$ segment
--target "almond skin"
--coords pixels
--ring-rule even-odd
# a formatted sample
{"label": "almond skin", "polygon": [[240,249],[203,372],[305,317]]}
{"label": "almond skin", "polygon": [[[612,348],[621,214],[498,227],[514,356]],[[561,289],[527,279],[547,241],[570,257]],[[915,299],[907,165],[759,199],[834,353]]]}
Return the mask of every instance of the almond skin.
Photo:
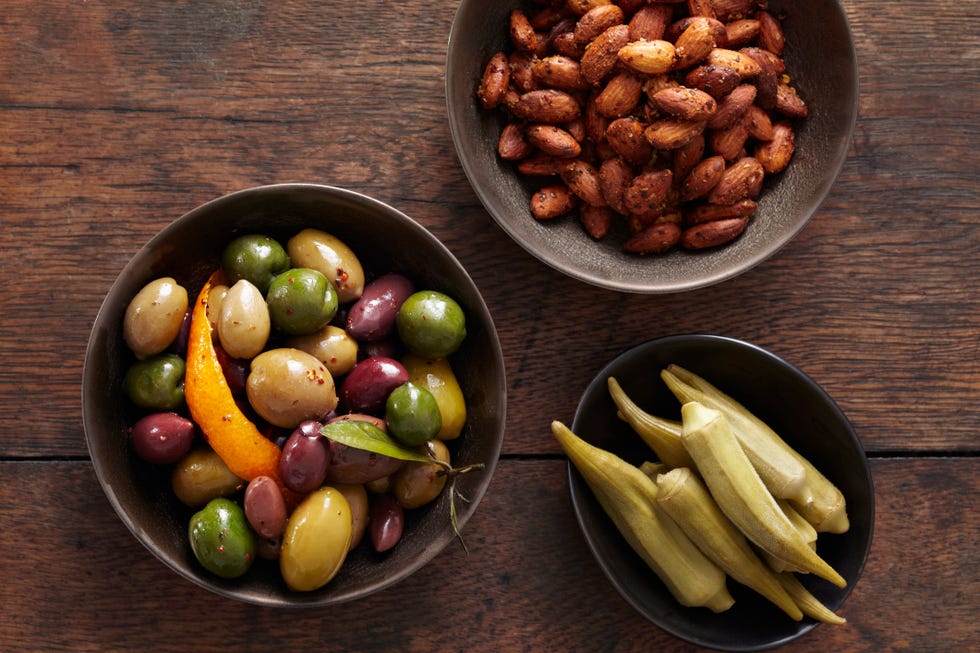
{"label": "almond skin", "polygon": [[749,119],[747,111],[743,117],[728,128],[711,130],[708,136],[708,142],[711,150],[729,162],[739,159],[743,154],[745,146],[749,136],[749,129],[748,125]]}
{"label": "almond skin", "polygon": [[595,99],[596,108],[600,115],[612,119],[622,117],[630,113],[639,103],[643,94],[643,81],[634,74],[624,71],[613,76]]}
{"label": "almond skin", "polygon": [[485,109],[491,109],[497,107],[501,102],[510,83],[510,68],[507,55],[503,52],[499,52],[492,56],[485,68],[477,93],[481,106]]}
{"label": "almond skin", "polygon": [[675,45],[676,58],[673,68],[678,69],[686,69],[698,64],[704,60],[716,45],[713,26],[707,17],[697,17],[692,21],[676,40]]}
{"label": "almond skin", "polygon": [[625,17],[621,8],[613,4],[605,4],[594,7],[581,16],[577,22],[573,32],[576,42],[584,46],[592,41],[609,28],[624,23]]}
{"label": "almond skin", "polygon": [[502,159],[511,161],[523,159],[529,156],[533,151],[533,147],[526,139],[520,126],[515,123],[509,123],[502,129],[498,144],[498,154]]}
{"label": "almond skin", "polygon": [[511,11],[509,22],[509,34],[511,42],[516,50],[524,52],[533,52],[537,46],[537,34],[526,15],[523,11],[516,9]]}
{"label": "almond skin", "polygon": [[552,55],[540,59],[533,65],[532,74],[537,82],[543,86],[569,91],[586,90],[589,86],[582,74],[579,62],[570,57],[559,55]]}
{"label": "almond skin", "polygon": [[580,220],[586,232],[595,240],[599,240],[605,237],[608,233],[611,227],[614,216],[613,210],[607,206],[593,206],[588,204],[581,207],[580,212]]}
{"label": "almond skin", "polygon": [[730,218],[697,224],[687,228],[682,233],[680,239],[680,245],[686,249],[697,250],[720,246],[730,242],[739,236],[745,230],[750,218]]}
{"label": "almond skin", "polygon": [[628,23],[630,31],[630,41],[648,40],[646,41],[662,40],[667,26],[672,15],[673,8],[666,4],[646,4],[636,11]]}
{"label": "almond skin", "polygon": [[581,112],[579,104],[573,96],[566,92],[553,89],[541,89],[524,93],[510,109],[518,117],[532,122],[552,124],[568,122],[579,117]]}
{"label": "almond skin", "polygon": [[721,66],[706,64],[690,70],[685,77],[684,85],[692,88],[696,88],[709,94],[717,100],[725,96],[738,86],[741,80],[740,76],[732,69]]}
{"label": "almond skin", "polygon": [[533,194],[530,201],[531,214],[538,220],[547,220],[556,218],[572,211],[577,204],[576,198],[564,184],[554,184],[543,187]]}
{"label": "almond skin", "polygon": [[629,42],[629,29],[627,25],[616,25],[608,29],[593,40],[585,49],[580,61],[583,75],[589,84],[597,86],[613,71],[619,61],[618,54],[621,48]]}
{"label": "almond skin", "polygon": [[616,211],[624,215],[629,212],[624,203],[624,194],[632,181],[633,175],[630,165],[617,156],[603,161],[599,169],[599,178],[600,188],[606,203]]}
{"label": "almond skin", "polygon": [[562,180],[571,191],[575,195],[589,205],[594,206],[603,206],[607,204],[601,190],[598,170],[588,162],[580,160],[576,160],[569,163],[560,173]]}
{"label": "almond skin", "polygon": [[788,121],[781,121],[772,126],[772,137],[770,141],[758,144],[754,152],[755,157],[760,163],[767,174],[773,174],[781,172],[788,166],[795,150],[795,134],[791,125]]}
{"label": "almond skin", "polygon": [[644,127],[641,121],[634,117],[629,116],[610,122],[605,135],[607,143],[621,158],[632,164],[641,165],[649,162],[652,155],[652,148],[644,135]]}
{"label": "almond skin", "polygon": [[628,43],[618,51],[618,58],[623,64],[640,73],[650,75],[664,73],[671,70],[676,59],[675,46],[668,41],[660,40],[647,41],[642,40]]}
{"label": "almond skin", "polygon": [[674,118],[665,118],[652,123],[645,129],[644,134],[648,141],[655,149],[666,150],[674,150],[682,147],[691,141],[696,136],[702,133],[705,127],[705,122],[697,122]]}
{"label": "almond skin", "polygon": [[718,108],[714,114],[709,120],[707,125],[709,129],[725,129],[740,121],[754,101],[757,93],[756,87],[750,84],[741,84],[720,101]]}
{"label": "almond skin", "polygon": [[660,90],[650,96],[650,102],[663,112],[685,120],[700,121],[706,121],[713,116],[717,109],[717,103],[713,97],[707,93],[698,89],[680,86]]}
{"label": "almond skin", "polygon": [[754,198],[758,193],[765,174],[761,164],[754,157],[743,157],[726,168],[721,179],[708,195],[707,201],[713,204],[730,205],[746,198]]}
{"label": "almond skin", "polygon": [[564,129],[555,125],[547,124],[532,124],[525,129],[525,137],[529,143],[545,154],[561,158],[570,158],[577,157],[581,152],[581,147],[578,141]]}
{"label": "almond skin", "polygon": [[721,48],[715,48],[709,54],[707,58],[707,63],[715,65],[729,68],[737,72],[743,80],[758,75],[761,69],[758,63],[752,58],[737,51]]}
{"label": "almond skin", "polygon": [[663,253],[673,249],[681,239],[681,228],[676,222],[656,222],[639,231],[629,238],[624,245],[624,250],[630,253],[640,255]]}
{"label": "almond skin", "polygon": [[681,187],[681,200],[688,201],[705,196],[714,188],[721,179],[726,167],[725,158],[717,155],[706,158],[699,163],[684,180]]}
{"label": "almond skin", "polygon": [[669,169],[645,172],[635,176],[624,193],[624,204],[630,213],[640,214],[649,213],[662,210],[666,202],[672,181],[672,173]]}
{"label": "almond skin", "polygon": [[775,110],[788,117],[795,118],[805,118],[808,114],[808,108],[802,99],[798,94],[795,88],[786,83],[779,83],[777,88]]}

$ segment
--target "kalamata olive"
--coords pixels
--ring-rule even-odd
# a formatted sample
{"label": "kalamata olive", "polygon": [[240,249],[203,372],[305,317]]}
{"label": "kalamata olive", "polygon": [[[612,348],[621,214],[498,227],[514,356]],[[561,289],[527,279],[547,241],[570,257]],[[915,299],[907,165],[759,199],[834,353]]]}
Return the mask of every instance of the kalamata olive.
{"label": "kalamata olive", "polygon": [[257,553],[258,557],[264,560],[276,561],[279,559],[282,540],[282,537],[272,538],[268,538],[257,536]]}
{"label": "kalamata olive", "polygon": [[173,412],[160,412],[147,415],[138,420],[129,430],[134,452],[145,461],[156,464],[168,464],[176,462],[186,455],[192,446],[196,427],[192,421]]}
{"label": "kalamata olive", "polygon": [[272,238],[261,234],[246,234],[233,239],[225,248],[222,254],[222,266],[231,284],[241,279],[246,279],[256,286],[264,297],[272,280],[276,275],[290,267],[288,254],[279,242]]}
{"label": "kalamata olive", "polygon": [[[446,483],[447,479],[442,466],[435,463],[426,463],[410,461],[394,474],[392,478],[392,490],[399,503],[405,508],[410,509],[417,508],[432,501],[440,494]],[[450,455],[447,447],[441,440],[432,440],[431,442],[437,459],[446,463],[450,463]]]}
{"label": "kalamata olive", "polygon": [[389,550],[396,545],[401,538],[404,528],[404,509],[392,495],[386,493],[374,496],[371,501],[370,507],[369,532],[372,545],[376,552],[381,553]]}
{"label": "kalamata olive", "polygon": [[350,506],[342,493],[333,487],[325,486],[306,496],[288,518],[280,552],[280,571],[288,587],[295,591],[311,591],[322,587],[332,579],[340,568],[349,550],[352,536],[352,516]]}
{"label": "kalamata olive", "polygon": [[193,553],[203,567],[209,571],[224,578],[236,578],[246,574],[256,557],[256,538],[254,533],[249,527],[243,509],[237,504],[226,498],[221,497],[212,500],[191,518],[188,530],[189,539]]}
{"label": "kalamata olive", "polygon": [[304,335],[316,332],[331,321],[338,308],[338,295],[331,281],[319,271],[311,268],[292,268],[281,273],[272,280],[266,295],[266,301],[271,319],[276,328],[289,335]]}
{"label": "kalamata olive", "polygon": [[369,504],[367,492],[363,484],[352,484],[334,483],[332,486],[343,494],[350,507],[352,515],[352,536],[349,550],[356,548],[365,534],[369,518]]}
{"label": "kalamata olive", "polygon": [[[339,483],[362,484],[371,482],[389,475],[404,465],[405,461],[345,445],[331,440],[330,445],[331,459],[326,481],[330,483]],[[387,428],[384,420],[375,416],[364,414],[348,414],[336,418],[330,422],[341,420],[358,420],[367,421],[383,431]]]}
{"label": "kalamata olive", "polygon": [[217,324],[217,333],[222,348],[233,358],[249,359],[255,356],[264,349],[271,330],[271,323],[268,306],[260,290],[247,279],[240,279],[228,291],[221,303],[221,308]]}
{"label": "kalamata olive", "polygon": [[321,272],[332,282],[338,293],[340,304],[346,304],[360,297],[364,288],[364,274],[362,265],[352,250],[343,242],[333,235],[320,230],[309,228],[299,232],[288,241],[286,248],[294,266],[312,268]]}
{"label": "kalamata olive", "polygon": [[441,414],[435,398],[428,390],[409,381],[395,388],[390,394],[386,402],[385,416],[389,433],[401,443],[410,446],[418,446],[436,436],[441,427]]}
{"label": "kalamata olive", "polygon": [[167,411],[176,409],[184,403],[184,377],[186,368],[185,361],[175,354],[166,353],[157,355],[135,363],[128,369],[123,381],[123,388],[132,402],[138,406],[151,410]]}
{"label": "kalamata olive", "polygon": [[408,381],[408,372],[401,363],[393,359],[382,357],[376,357],[359,361],[341,383],[341,397],[344,404],[351,412],[376,413],[380,411],[392,390],[402,384]]}
{"label": "kalamata olive", "polygon": [[379,277],[366,285],[362,295],[350,308],[347,319],[346,331],[354,338],[361,341],[376,341],[387,337],[393,332],[397,313],[402,304],[415,290],[411,281],[402,275],[391,273]]}
{"label": "kalamata olive", "polygon": [[273,425],[292,429],[304,420],[321,418],[337,406],[337,397],[332,376],[322,362],[309,354],[294,348],[277,348],[265,351],[252,359],[246,390],[249,402],[258,414]]}
{"label": "kalamata olive", "polygon": [[264,539],[275,539],[280,537],[284,531],[287,518],[287,510],[283,494],[275,480],[267,476],[257,476],[248,482],[243,499],[243,505],[248,522],[256,533]]}
{"label": "kalamata olive", "polygon": [[438,358],[448,356],[457,350],[466,336],[465,316],[462,309],[457,302],[450,297],[440,292],[429,290],[423,290],[415,293],[405,300],[398,312],[396,319],[397,332],[401,340],[412,353],[428,358]]}
{"label": "kalamata olive", "polygon": [[324,363],[332,375],[336,378],[347,374],[357,362],[359,344],[342,328],[331,325],[327,326],[312,334],[290,338],[287,345],[304,351],[314,356]]}
{"label": "kalamata olive", "polygon": [[150,282],[137,293],[127,306],[123,322],[123,338],[136,357],[142,359],[162,352],[176,339],[188,307],[188,295],[186,290],[171,277],[163,277]]}
{"label": "kalamata olive", "polygon": [[428,359],[411,354],[407,354],[400,360],[409,372],[411,382],[427,389],[434,397],[439,407],[442,425],[436,437],[442,440],[451,440],[459,437],[465,424],[467,412],[464,395],[450,363],[447,358]]}
{"label": "kalamata olive", "polygon": [[236,492],[244,485],[244,481],[229,470],[227,466],[217,453],[208,448],[197,448],[192,450],[177,462],[171,475],[171,485],[174,493],[181,502],[190,507],[200,507],[217,497],[230,495]]}
{"label": "kalamata olive", "polygon": [[308,435],[302,428],[297,428],[290,436],[283,447],[278,466],[280,477],[286,487],[299,493],[306,494],[320,487],[323,483],[327,473],[330,461],[329,442],[317,432]]}

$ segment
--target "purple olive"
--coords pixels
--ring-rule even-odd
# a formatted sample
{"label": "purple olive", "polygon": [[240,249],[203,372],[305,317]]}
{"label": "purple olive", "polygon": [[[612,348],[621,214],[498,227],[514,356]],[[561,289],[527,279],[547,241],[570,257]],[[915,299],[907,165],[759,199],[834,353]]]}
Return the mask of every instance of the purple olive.
{"label": "purple olive", "polygon": [[402,304],[414,291],[414,286],[410,280],[400,274],[392,273],[381,276],[366,285],[361,296],[351,307],[348,313],[346,331],[354,338],[360,341],[375,341],[386,338],[393,332],[397,313]]}
{"label": "purple olive", "polygon": [[341,385],[341,398],[348,411],[376,414],[382,410],[389,394],[396,388],[409,380],[409,372],[399,361],[385,357],[375,357],[363,360],[356,364],[344,379]]}
{"label": "purple olive", "polygon": [[369,534],[374,550],[379,553],[387,551],[396,545],[401,538],[404,528],[404,509],[391,494],[381,494],[376,496],[371,500],[369,523]]}
{"label": "purple olive", "polygon": [[288,488],[300,493],[309,493],[319,488],[324,482],[330,463],[330,454],[328,442],[319,433],[319,423],[311,420],[301,423],[288,438],[283,448],[279,463],[279,471],[282,482]]}
{"label": "purple olive", "polygon": [[190,450],[194,439],[195,427],[193,422],[173,412],[161,412],[144,416],[130,428],[131,441],[135,452],[142,459],[153,464],[167,464],[176,462]]}
{"label": "purple olive", "polygon": [[275,480],[267,476],[257,476],[250,481],[244,493],[243,504],[246,517],[249,523],[259,536],[264,539],[273,540],[280,537],[284,531],[287,519],[287,510],[282,492]]}

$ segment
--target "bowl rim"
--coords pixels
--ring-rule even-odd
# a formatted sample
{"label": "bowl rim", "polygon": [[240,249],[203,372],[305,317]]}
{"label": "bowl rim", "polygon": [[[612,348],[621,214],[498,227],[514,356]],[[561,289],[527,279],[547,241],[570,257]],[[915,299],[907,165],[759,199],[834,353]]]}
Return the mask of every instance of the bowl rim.
{"label": "bowl rim", "polygon": [[98,452],[95,440],[99,427],[90,409],[91,395],[100,379],[95,376],[92,361],[97,345],[96,326],[108,319],[110,297],[117,283],[135,270],[154,247],[165,241],[185,223],[220,206],[272,193],[307,192],[365,206],[369,211],[387,215],[399,221],[441,253],[459,272],[474,294],[482,323],[486,324],[485,335],[491,345],[493,365],[498,373],[497,394],[493,410],[500,418],[481,473],[481,480],[467,493],[466,508],[457,513],[458,529],[461,533],[489,489],[501,452],[506,429],[506,367],[498,332],[481,291],[465,267],[441,240],[416,220],[385,202],[353,190],[325,184],[302,182],[288,182],[254,186],[235,190],[213,198],[187,211],[167,224],[133,253],[107,289],[92,324],[85,352],[81,383],[82,424],[87,451],[99,484],[115,513],[140,544],[177,575],[212,593],[247,604],[284,608],[322,607],[361,599],[397,584],[423,567],[440,554],[457,536],[452,532],[445,532],[426,545],[411,563],[369,585],[351,589],[338,595],[319,596],[315,593],[297,593],[265,596],[222,584],[218,578],[193,573],[179,560],[171,557],[152,543],[149,535],[126,509],[109,479],[106,464]]}
{"label": "bowl rim", "polygon": [[[585,399],[595,394],[607,392],[607,377],[623,363],[660,347],[677,343],[724,345],[736,347],[768,360],[810,388],[825,404],[841,427],[859,457],[863,473],[860,481],[868,487],[867,541],[860,554],[853,581],[845,588],[838,590],[842,605],[862,577],[873,544],[875,519],[875,502],[874,483],[867,454],[851,422],[826,390],[798,367],[766,349],[747,341],[727,336],[699,333],[681,333],[653,338],[626,348],[602,366],[581,394],[571,426],[573,433],[585,415]],[[659,628],[684,641],[715,650],[738,652],[769,650],[786,644],[810,632],[822,623],[805,617],[795,632],[756,644],[727,643],[695,636],[667,620],[656,618],[623,581],[609,562],[601,556],[593,527],[588,525],[580,499],[590,496],[588,487],[572,463],[568,460],[566,472],[570,497],[577,523],[591,553],[607,579],[621,597],[642,616]]]}
{"label": "bowl rim", "polygon": [[[464,108],[453,101],[464,91],[457,88],[454,76],[450,74],[454,67],[454,51],[457,43],[466,40],[466,35],[460,33],[461,18],[467,11],[479,11],[483,4],[478,0],[461,0],[454,14],[447,43],[445,66],[445,100],[451,136],[460,165],[480,203],[500,228],[525,251],[552,269],[579,281],[604,289],[636,294],[671,294],[706,288],[734,278],[754,268],[774,256],[799,235],[826,200],[847,161],[853,141],[859,107],[860,84],[858,77],[858,64],[853,31],[841,0],[829,0],[834,6],[846,35],[846,54],[849,64],[846,73],[851,82],[847,92],[851,100],[846,109],[848,115],[840,145],[828,167],[826,182],[815,191],[810,205],[795,225],[765,247],[741,259],[731,268],[715,273],[684,280],[618,281],[574,266],[574,261],[560,256],[555,259],[551,248],[522,239],[518,228],[496,210],[494,194],[478,182],[477,174],[473,164],[462,155],[467,134],[462,131]],[[472,104],[476,81],[472,79],[473,85],[467,92]],[[510,4],[518,5],[518,0],[513,0]]]}

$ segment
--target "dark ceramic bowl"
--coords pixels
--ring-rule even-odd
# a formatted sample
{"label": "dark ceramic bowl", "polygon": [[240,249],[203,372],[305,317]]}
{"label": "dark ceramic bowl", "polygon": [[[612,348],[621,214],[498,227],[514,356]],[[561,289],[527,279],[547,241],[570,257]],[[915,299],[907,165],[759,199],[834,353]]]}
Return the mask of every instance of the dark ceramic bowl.
{"label": "dark ceramic bowl", "polygon": [[129,301],[144,284],[159,276],[170,275],[187,288],[192,300],[211,271],[219,265],[220,249],[236,235],[255,231],[284,238],[308,226],[336,234],[356,252],[369,277],[391,271],[403,273],[420,286],[442,291],[458,300],[467,315],[467,339],[451,360],[467,400],[468,419],[462,436],[449,443],[456,464],[483,463],[485,469],[461,475],[456,486],[469,501],[456,501],[460,528],[470,519],[490,483],[500,451],[505,425],[505,372],[500,344],[489,312],[475,284],[453,254],[427,230],[401,212],[368,197],[346,190],[319,185],[291,184],[245,189],[208,202],[170,224],[134,256],[114,282],[94,323],[85,362],[82,393],[84,430],[95,470],[105,492],[120,518],[147,549],[180,575],[216,593],[250,603],[277,606],[321,606],[356,599],[395,584],[426,564],[456,538],[450,520],[449,491],[427,507],[407,512],[405,533],[399,544],[385,555],[377,555],[364,543],[349,555],[338,575],[322,589],[307,594],[288,591],[276,565],[260,561],[240,580],[223,580],[206,572],[195,560],[187,541],[187,526],[191,511],[178,502],[169,489],[169,470],[140,463],[128,445],[127,428],[135,419],[121,388],[121,380],[132,358],[121,337],[122,316]]}
{"label": "dark ceramic bowl", "polygon": [[[753,345],[733,339],[708,335],[680,335],[649,341],[624,352],[604,367],[585,390],[571,428],[577,435],[636,464],[655,458],[646,445],[617,414],[607,389],[607,378],[615,376],[627,394],[641,407],[653,414],[680,419],[680,404],[659,377],[659,372],[672,362],[698,374],[726,392],[766,422],[842,491],[847,502],[850,529],[843,534],[820,533],[816,550],[847,580],[848,588],[840,589],[818,578],[800,575],[801,581],[832,610],[837,610],[857,583],[870,550],[874,519],[874,491],[866,457],[851,424],[831,398],[810,378],[789,363]],[[812,630],[818,623],[808,618],[796,623],[762,597],[729,578],[728,587],[736,602],[728,611],[716,615],[705,608],[682,608],[616,530],[577,471],[569,466],[569,483],[574,509],[589,547],[611,583],[639,613],[666,631],[695,644],[724,651],[758,651],[780,646]]]}
{"label": "dark ceramic bowl", "polygon": [[740,275],[777,252],[802,229],[826,197],[846,158],[857,114],[857,77],[855,51],[845,13],[838,0],[794,2],[772,0],[771,11],[786,14],[783,26],[787,42],[785,58],[794,83],[811,110],[797,132],[796,152],[789,168],[768,183],[752,222],[739,239],[723,247],[701,252],[676,251],[665,256],[638,257],[621,251],[627,234],[623,225],[596,243],[583,230],[577,218],[562,218],[544,222],[533,219],[528,208],[531,194],[542,185],[541,179],[523,180],[496,152],[499,135],[505,122],[499,111],[483,111],[476,99],[476,87],[492,54],[509,48],[507,27],[510,10],[530,4],[516,0],[461,0],[451,29],[446,64],[447,105],[450,127],[460,163],[481,203],[505,232],[536,258],[569,276],[600,287],[635,293],[671,293],[703,287]]}

